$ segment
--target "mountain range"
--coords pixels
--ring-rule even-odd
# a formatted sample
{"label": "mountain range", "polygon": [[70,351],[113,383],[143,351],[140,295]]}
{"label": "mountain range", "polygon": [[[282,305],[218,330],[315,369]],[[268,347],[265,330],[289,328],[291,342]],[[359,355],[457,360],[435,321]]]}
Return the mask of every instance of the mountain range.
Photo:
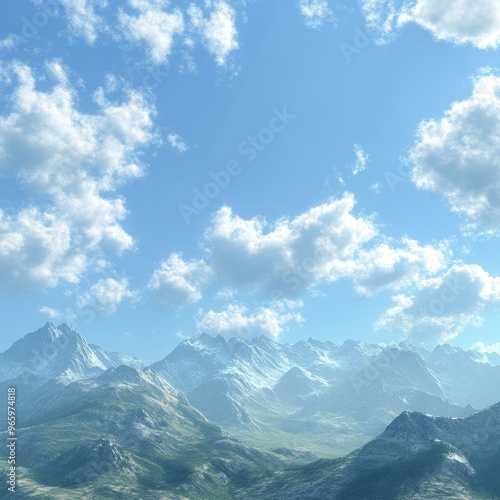
{"label": "mountain range", "polygon": [[233,498],[235,490],[257,475],[267,474],[289,462],[287,458],[248,447],[224,434],[220,428],[212,424],[160,375],[153,371],[121,365],[107,370],[96,377],[68,383],[53,379],[26,397],[20,397],[17,407],[17,454],[19,460],[16,498],[68,499],[73,498],[106,499],[111,498],[172,499]]}
{"label": "mountain range", "polygon": [[94,346],[69,326],[49,324],[25,336],[0,355],[0,386],[18,388],[18,454],[24,458],[19,471],[19,498],[71,498],[74,493],[85,498],[310,498],[327,499],[500,498],[495,471],[500,465],[500,405],[492,405],[500,399],[500,356],[444,345],[430,351],[404,343],[389,346],[346,340],[342,345],[310,339],[290,346],[261,337],[247,341],[202,335],[185,340],[167,356],[153,365]]}
{"label": "mountain range", "polygon": [[283,446],[288,443],[300,448],[306,447],[323,456],[339,456],[353,450],[381,432],[402,411],[416,411],[451,417],[467,416],[496,402],[500,394],[500,357],[495,354],[485,354],[448,345],[440,346],[430,351],[404,343],[388,346],[347,340],[342,345],[310,339],[292,345],[278,343],[266,337],[255,338],[245,342],[235,338],[228,340],[203,334],[184,341],[162,360],[151,366],[185,394],[191,404],[213,422],[230,430],[240,438],[254,445]]}

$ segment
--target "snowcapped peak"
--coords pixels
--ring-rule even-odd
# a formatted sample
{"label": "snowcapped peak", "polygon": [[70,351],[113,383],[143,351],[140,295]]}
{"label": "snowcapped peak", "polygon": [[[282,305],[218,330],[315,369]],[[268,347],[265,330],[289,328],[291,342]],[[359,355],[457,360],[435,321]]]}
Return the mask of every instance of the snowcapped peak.
{"label": "snowcapped peak", "polygon": [[59,330],[57,326],[54,324],[50,322],[49,321],[46,325],[32,334],[34,337],[34,335],[41,336],[47,336],[54,340],[59,337],[63,335],[63,332]]}
{"label": "snowcapped peak", "polygon": [[37,375],[42,381],[58,376],[67,381],[72,381],[85,378],[92,377],[111,367],[123,364],[129,364],[133,366],[145,366],[145,363],[114,353],[108,353],[96,346],[89,345],[84,337],[68,325],[64,323],[57,328],[53,323],[49,322],[37,331],[29,333],[17,341],[6,351],[0,355],[0,380],[7,380],[23,375]]}
{"label": "snowcapped peak", "polygon": [[346,339],[342,344],[342,346],[341,347],[345,349],[353,349],[359,345],[360,343],[360,342],[350,339]]}
{"label": "snowcapped peak", "polygon": [[450,354],[454,353],[460,350],[460,349],[455,347],[448,344],[441,344],[436,346],[432,353],[433,356],[436,356]]}
{"label": "snowcapped peak", "polygon": [[65,333],[75,332],[77,331],[68,324],[64,322],[60,324],[57,328],[60,332]]}
{"label": "snowcapped peak", "polygon": [[142,381],[141,374],[138,369],[123,365],[114,368],[110,368],[97,378],[97,381],[102,382],[118,381],[123,382],[138,382]]}

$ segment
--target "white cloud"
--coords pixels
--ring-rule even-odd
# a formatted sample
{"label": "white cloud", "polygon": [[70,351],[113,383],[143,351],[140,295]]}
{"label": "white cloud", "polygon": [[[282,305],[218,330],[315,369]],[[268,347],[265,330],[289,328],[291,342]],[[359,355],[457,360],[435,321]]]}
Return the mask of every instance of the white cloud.
{"label": "white cloud", "polygon": [[379,319],[376,325],[377,329],[398,330],[406,334],[411,342],[419,344],[432,344],[445,342],[456,337],[466,328],[470,326],[481,326],[483,322],[481,311],[487,306],[500,304],[500,278],[491,276],[478,265],[454,265],[439,277],[425,280],[418,284],[418,290],[412,295],[398,295],[392,298],[397,303],[394,307],[385,312]]}
{"label": "white cloud", "polygon": [[393,0],[362,0],[362,8],[367,27],[375,37],[376,43],[385,43],[389,41],[393,38],[398,27],[400,27],[400,22],[399,18],[404,10],[401,6],[401,1],[396,2]]}
{"label": "white cloud", "polygon": [[444,245],[434,246],[430,245],[422,246],[416,241],[408,238],[403,238],[400,248],[396,248],[385,243],[376,246],[368,250],[361,250],[357,256],[352,276],[358,294],[371,296],[385,289],[396,290],[407,288],[428,276],[443,270],[446,264],[449,252]]}
{"label": "white cloud", "polygon": [[227,285],[271,295],[275,298],[275,292],[284,297],[293,298],[322,281],[333,281],[345,275],[347,267],[353,266],[349,260],[362,245],[373,238],[377,232],[371,220],[355,216],[351,213],[355,203],[354,196],[347,193],[340,199],[314,207],[293,219],[280,219],[270,228],[263,219],[256,218],[245,220],[233,214],[229,207],[223,207],[215,213],[210,224],[205,233],[204,243],[208,258],[218,278]]}
{"label": "white cloud", "polygon": [[0,39],[0,50],[3,49],[8,50],[12,49],[16,47],[20,41],[20,37],[17,35],[13,34],[9,34],[8,36],[3,39]]}
{"label": "white cloud", "polygon": [[43,306],[38,309],[39,312],[47,316],[52,319],[59,319],[62,317],[62,313],[59,311],[53,308],[47,306]]}
{"label": "white cloud", "polygon": [[192,260],[187,262],[183,260],[181,255],[175,253],[170,255],[168,259],[162,263],[159,269],[155,270],[148,284],[148,290],[153,296],[163,307],[177,309],[189,304],[197,302],[202,298],[202,289],[210,280],[212,276],[212,272],[209,266],[202,260]]}
{"label": "white cloud", "polygon": [[480,49],[494,48],[500,45],[500,4],[495,0],[455,0],[447,2],[440,0],[409,0],[405,1],[383,0],[363,0],[362,6],[368,27],[378,32],[378,41],[383,43],[389,40],[397,30],[406,24],[412,22],[428,30],[439,40],[443,40],[458,44],[470,44]]}
{"label": "white cloud", "polygon": [[439,0],[419,0],[411,13],[412,19],[421,26],[431,31],[437,39],[449,41],[459,44],[469,43],[481,49],[494,48],[500,44],[500,4],[495,0],[456,0],[444,3]]}
{"label": "white cloud", "polygon": [[412,180],[420,188],[439,193],[446,197],[453,211],[464,215],[473,229],[481,228],[490,232],[498,232],[500,225],[500,78],[491,74],[484,74],[475,79],[472,95],[469,99],[453,103],[442,119],[423,121],[419,126],[417,142],[409,154],[409,160],[413,167]]}
{"label": "white cloud", "polygon": [[[104,29],[105,23],[103,18],[96,13],[96,9],[105,9],[108,5],[107,0],[56,0],[64,9],[68,23],[70,36],[81,36],[90,44],[94,44],[100,31]],[[34,3],[44,8],[46,3],[51,3],[44,0],[33,0]],[[51,7],[45,9],[47,14],[52,13]]]}
{"label": "white cloud", "polygon": [[[225,0],[205,0],[202,8],[194,2],[186,7],[174,7],[169,0],[127,0],[127,6],[119,6],[107,0],[54,0],[47,8],[45,0],[32,0],[40,9],[44,16],[62,16],[67,22],[67,28],[64,33],[68,38],[83,37],[89,44],[93,45],[101,34],[113,40],[122,39],[132,46],[141,45],[146,48],[148,59],[155,64],[166,64],[178,44],[183,61],[179,65],[179,71],[195,72],[196,67],[191,52],[198,43],[202,44],[215,59],[217,65],[225,67],[230,53],[239,48],[236,24],[237,11]],[[0,41],[0,48],[10,48],[15,41],[12,36]],[[320,3],[324,0],[312,0]]]}
{"label": "white cloud", "polygon": [[277,340],[285,330],[288,323],[293,322],[301,323],[302,319],[300,313],[287,311],[287,306],[283,303],[279,302],[266,307],[259,307],[254,312],[249,312],[248,308],[244,306],[236,304],[229,304],[225,310],[218,312],[211,310],[203,315],[199,320],[196,327],[198,332],[203,332],[213,336],[220,335],[226,338],[237,337],[244,339],[248,339],[264,335]]}
{"label": "white cloud", "polygon": [[380,243],[381,237],[370,217],[357,216],[353,214],[355,200],[353,194],[345,193],[342,198],[315,207],[292,219],[282,218],[271,225],[261,218],[246,220],[234,215],[230,207],[223,207],[213,214],[212,219],[204,234],[203,243],[205,261],[213,270],[219,285],[266,296],[274,300],[298,297],[321,283],[329,283],[344,278],[351,279],[359,295],[372,296],[383,290],[401,290],[444,269],[451,255],[446,243],[431,245],[421,245],[416,241],[405,237],[400,242],[388,239]]}
{"label": "white cloud", "polygon": [[500,343],[499,343],[488,345],[482,342],[475,342],[469,349],[477,351],[483,354],[496,354],[500,355]]}
{"label": "white cloud", "polygon": [[123,103],[108,102],[102,90],[95,96],[100,111],[95,114],[80,113],[76,107],[76,93],[69,83],[64,69],[57,61],[47,65],[48,75],[55,83],[51,89],[44,91],[37,89],[37,79],[29,67],[14,62],[6,71],[14,87],[10,100],[12,107],[11,112],[0,117],[0,176],[13,177],[38,205],[24,208],[17,213],[0,212],[0,285],[21,288],[41,288],[54,287],[60,282],[76,283],[89,264],[89,257],[101,258],[109,252],[118,254],[132,247],[133,239],[119,224],[126,214],[123,198],[111,195],[124,182],[142,175],[143,169],[137,159],[138,150],[153,140],[151,115],[154,111],[139,93],[129,91]]}
{"label": "white cloud", "polygon": [[191,4],[188,9],[188,13],[191,19],[191,24],[195,31],[199,33],[207,49],[215,58],[217,65],[224,66],[230,53],[240,47],[237,40],[238,34],[235,24],[236,12],[228,3],[218,0],[215,1],[209,0],[205,2],[206,6],[210,11],[209,15],[205,17],[202,10],[196,4]]}
{"label": "white cloud", "polygon": [[[202,239],[203,259],[186,262],[177,254],[172,254],[153,275],[148,286],[153,295],[164,307],[177,308],[200,301],[203,289],[209,282],[215,290],[213,297],[232,305],[222,312],[209,311],[199,323],[202,330],[228,335],[241,335],[237,331],[247,327],[262,334],[277,336],[281,331],[281,323],[293,319],[286,310],[299,307],[298,298],[308,291],[314,292],[317,285],[343,279],[352,279],[357,294],[371,297],[383,290],[405,290],[443,270],[448,264],[451,254],[446,243],[423,245],[406,237],[398,241],[381,237],[370,217],[356,216],[353,212],[355,201],[353,194],[345,193],[342,198],[316,206],[294,218],[280,218],[273,225],[258,217],[247,220],[233,214],[231,208],[224,206],[214,213]],[[242,306],[234,305],[237,298],[247,294],[264,296],[273,306],[250,313]]]}
{"label": "white cloud", "polygon": [[167,136],[167,140],[170,146],[174,149],[180,153],[184,153],[185,152],[189,149],[187,145],[183,140],[181,136],[177,134],[170,134]]}
{"label": "white cloud", "polygon": [[301,13],[305,19],[306,26],[313,29],[318,29],[328,22],[333,22],[335,19],[333,12],[330,8],[327,0],[299,0],[298,5]]}
{"label": "white cloud", "polygon": [[129,285],[128,280],[124,278],[119,281],[112,278],[98,280],[86,293],[78,297],[77,304],[80,309],[88,306],[92,306],[102,313],[107,314],[111,314],[115,313],[119,304],[126,298],[134,298],[138,295],[129,289]]}
{"label": "white cloud", "polygon": [[84,271],[86,264],[86,254],[71,246],[71,231],[68,224],[53,214],[40,212],[36,207],[21,210],[16,215],[7,215],[0,209],[0,285],[10,289],[20,290],[25,289],[41,289],[55,286],[61,281],[76,283],[80,274]]}
{"label": "white cloud", "polygon": [[170,2],[154,0],[129,0],[130,6],[140,11],[138,15],[131,16],[120,10],[118,17],[123,32],[123,36],[128,40],[136,42],[143,42],[148,46],[150,59],[155,63],[166,63],[173,50],[174,38],[184,32],[184,21],[183,16],[179,9],[175,9],[170,12],[163,10]]}
{"label": "white cloud", "polygon": [[356,161],[352,168],[352,174],[355,175],[365,170],[366,170],[367,164],[369,160],[369,155],[365,153],[362,147],[356,144],[354,146],[354,152],[356,157]]}

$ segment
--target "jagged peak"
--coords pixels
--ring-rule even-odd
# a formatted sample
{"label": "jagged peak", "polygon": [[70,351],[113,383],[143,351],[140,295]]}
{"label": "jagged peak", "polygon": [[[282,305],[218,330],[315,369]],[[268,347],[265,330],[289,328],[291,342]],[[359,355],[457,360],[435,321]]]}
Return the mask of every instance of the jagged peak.
{"label": "jagged peak", "polygon": [[442,353],[451,354],[460,351],[461,349],[457,347],[453,346],[449,344],[439,344],[434,348],[433,353],[433,354],[437,354]]}
{"label": "jagged peak", "polygon": [[68,333],[72,332],[79,333],[72,327],[68,323],[64,322],[57,326],[57,328],[58,330],[64,333]]}
{"label": "jagged peak", "polygon": [[200,335],[191,337],[183,341],[192,344],[199,344],[211,346],[216,345],[226,345],[227,343],[225,338],[219,334],[215,336],[203,332]]}

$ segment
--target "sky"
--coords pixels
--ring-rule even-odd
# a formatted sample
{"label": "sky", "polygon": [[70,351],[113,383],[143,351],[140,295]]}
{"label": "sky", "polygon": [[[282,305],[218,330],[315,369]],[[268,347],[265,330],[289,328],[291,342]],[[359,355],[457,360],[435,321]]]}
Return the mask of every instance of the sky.
{"label": "sky", "polygon": [[0,311],[2,318],[0,351],[47,322],[68,322],[94,344],[153,362],[165,356],[183,339],[203,332],[246,340],[262,335],[290,343],[311,337],[339,343],[351,338],[373,343],[406,341],[429,348],[443,342],[499,353],[500,262],[498,256],[500,229],[500,84],[498,53],[500,42],[500,5],[492,0],[432,0],[335,2],[326,0],[300,0],[276,2],[233,0],[178,1],[154,0],[6,0],[0,25]]}

